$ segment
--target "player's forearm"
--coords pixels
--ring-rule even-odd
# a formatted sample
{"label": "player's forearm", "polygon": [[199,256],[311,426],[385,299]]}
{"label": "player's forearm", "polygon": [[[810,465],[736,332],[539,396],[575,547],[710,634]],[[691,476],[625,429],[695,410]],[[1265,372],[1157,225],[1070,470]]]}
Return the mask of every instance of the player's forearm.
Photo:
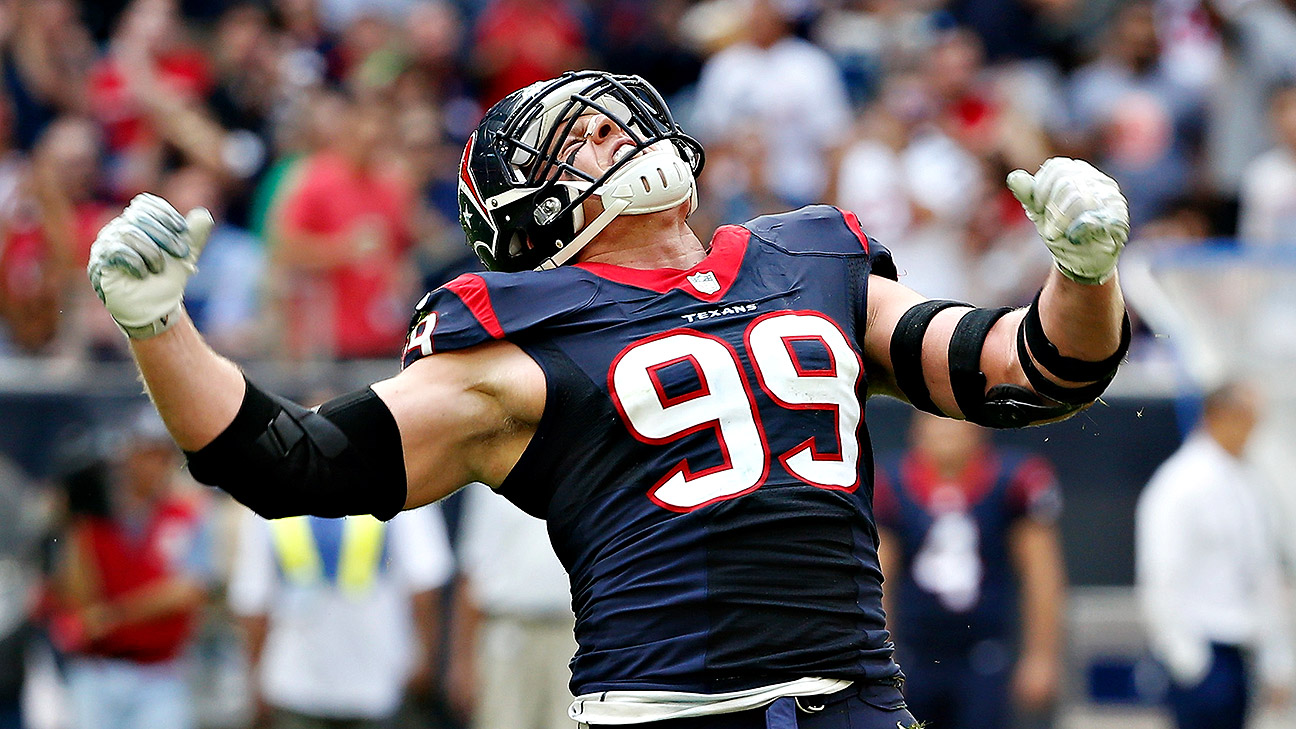
{"label": "player's forearm", "polygon": [[1023,655],[1056,660],[1061,656],[1062,626],[1065,601],[1065,573],[1055,528],[1037,524],[1026,524],[1019,527],[1014,535],[1014,557],[1021,577],[1022,651]]}
{"label": "player's forearm", "polygon": [[229,425],[240,408],[244,395],[245,379],[236,364],[213,352],[185,314],[182,320],[163,333],[147,339],[131,339],[131,348],[146,387],[173,438],[184,451],[196,451],[209,443]]}
{"label": "player's forearm", "polygon": [[1103,284],[1087,285],[1070,280],[1055,268],[1049,276],[1040,297],[1039,313],[1045,334],[1062,355],[1085,361],[1101,361],[1113,355],[1119,347],[1125,306],[1116,275]]}

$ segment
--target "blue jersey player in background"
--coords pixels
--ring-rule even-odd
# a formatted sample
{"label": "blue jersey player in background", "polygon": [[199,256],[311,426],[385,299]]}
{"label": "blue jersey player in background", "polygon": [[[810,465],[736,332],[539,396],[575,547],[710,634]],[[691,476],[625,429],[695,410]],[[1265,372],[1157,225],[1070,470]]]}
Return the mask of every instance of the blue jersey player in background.
{"label": "blue jersey player in background", "polygon": [[263,516],[373,514],[381,518],[443,497],[471,481],[483,481],[530,513],[546,518],[554,547],[570,575],[579,649],[572,662],[573,718],[589,726],[883,728],[911,725],[884,620],[871,498],[873,468],[863,410],[869,395],[890,394],[931,412],[1008,428],[1067,417],[1101,394],[1128,346],[1128,326],[1114,268],[1128,232],[1127,205],[1113,181],[1082,161],[1049,159],[1035,175],[1014,171],[1008,182],[1058,262],[1033,306],[1012,312],[926,299],[898,283],[890,254],[846,212],[819,205],[698,236],[688,225],[704,156],[647,81],[587,70],[526,87],[493,106],[467,143],[459,172],[461,218],[469,243],[490,271],[457,279],[419,302],[399,375],[310,410],[263,390],[207,347],[184,313],[180,296],[211,222],[202,208],[183,217],[161,198],[143,194],[101,232],[91,256],[90,281],[130,341],[147,388],[199,481],[220,486]]}
{"label": "blue jersey player in background", "polygon": [[1046,724],[1060,681],[1065,575],[1056,523],[1062,502],[1051,465],[1041,457],[1014,449],[993,447],[987,431],[972,424],[919,413],[912,421],[909,450],[880,457],[874,499],[881,563],[888,580],[885,604],[890,627],[907,677],[906,698],[912,713],[944,729],[1022,726],[1013,720],[1014,713]]}

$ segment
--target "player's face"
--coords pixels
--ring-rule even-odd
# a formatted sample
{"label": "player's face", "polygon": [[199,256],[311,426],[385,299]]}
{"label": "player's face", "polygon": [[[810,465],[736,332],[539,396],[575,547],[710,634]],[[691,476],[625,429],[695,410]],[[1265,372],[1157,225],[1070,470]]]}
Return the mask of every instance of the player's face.
{"label": "player's face", "polygon": [[591,112],[579,117],[558,149],[558,157],[574,167],[596,179],[600,178],[605,172],[626,155],[634,152],[633,140],[619,124],[601,113]]}
{"label": "player's face", "polygon": [[[636,154],[636,147],[632,138],[620,124],[607,116],[596,112],[589,112],[578,117],[569,134],[558,144],[558,158],[595,179],[599,179],[612,167],[628,155]],[[586,220],[591,220],[604,210],[599,195],[592,195],[583,202],[583,211]],[[648,149],[656,149],[660,145],[669,145],[670,141],[659,141]],[[564,179],[577,179],[567,173]]]}

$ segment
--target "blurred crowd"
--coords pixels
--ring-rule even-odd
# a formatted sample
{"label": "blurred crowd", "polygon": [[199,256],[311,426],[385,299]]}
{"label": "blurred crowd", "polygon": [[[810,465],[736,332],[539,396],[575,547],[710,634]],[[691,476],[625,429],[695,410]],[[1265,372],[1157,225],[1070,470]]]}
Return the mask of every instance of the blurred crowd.
{"label": "blurred crowd", "polygon": [[182,458],[151,405],[137,401],[105,418],[59,433],[47,477],[36,482],[0,453],[0,716],[0,729],[479,729],[570,727],[567,662],[576,650],[566,574],[550,546],[545,526],[477,483],[443,504],[407,511],[384,523],[371,517],[262,519],[216,490],[202,488],[181,470]]}
{"label": "blurred crowd", "polygon": [[[462,146],[484,110],[514,88],[588,66],[644,76],[666,95],[679,122],[707,148],[696,230],[821,201],[852,210],[870,235],[894,251],[904,282],[922,293],[992,305],[1025,305],[1052,264],[1002,179],[1058,153],[1088,159],[1118,179],[1131,204],[1134,246],[1296,246],[1296,0],[101,0],[0,0],[0,356],[75,363],[124,359],[125,343],[82,276],[97,230],[139,191],[158,192],[182,210],[206,205],[218,223],[186,293],[187,310],[216,349],[238,360],[320,361],[395,358],[417,296],[477,266],[458,227],[456,185]],[[563,661],[573,651],[566,585],[541,527],[477,490],[451,505],[380,526],[356,520],[268,525],[179,475],[180,458],[154,418],[122,418],[112,442],[78,438],[51,459],[56,489],[29,489],[23,472],[0,461],[0,729],[20,728],[19,693],[53,714],[26,718],[26,726],[75,726],[72,716],[109,716],[107,698],[132,695],[157,714],[102,726],[438,726],[563,726]],[[1049,488],[1037,500],[1007,492],[1005,512],[1051,524]],[[32,644],[44,645],[58,668],[33,671]],[[58,686],[23,686],[26,675],[61,676]],[[963,510],[953,514],[942,534],[962,535]],[[1013,689],[1054,697],[1056,668],[1049,685]],[[897,509],[891,525],[903,539],[906,514]]]}
{"label": "blurred crowd", "polygon": [[1001,181],[1015,166],[1033,169],[1050,154],[1084,157],[1117,178],[1130,201],[1137,241],[1160,239],[1189,244],[1222,237],[1261,247],[1296,239],[1296,4],[1287,0],[584,0],[110,0],[2,0],[0,4],[0,354],[86,361],[122,358],[124,344],[81,277],[96,230],[139,191],[157,191],[180,207],[207,205],[219,223],[186,295],[189,312],[217,349],[238,359],[320,360],[394,357],[416,296],[475,266],[457,224],[456,176],[462,145],[484,109],[513,89],[573,68],[596,67],[645,76],[666,94],[680,122],[708,148],[697,229],[815,202],[830,202],[857,212],[866,232],[894,250],[906,283],[923,293],[993,305],[1027,302],[1050,261]]}

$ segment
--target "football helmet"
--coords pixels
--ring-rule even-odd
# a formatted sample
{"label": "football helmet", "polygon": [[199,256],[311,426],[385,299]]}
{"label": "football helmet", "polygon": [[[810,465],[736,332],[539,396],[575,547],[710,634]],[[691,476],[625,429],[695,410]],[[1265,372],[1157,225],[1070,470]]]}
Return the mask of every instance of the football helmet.
{"label": "football helmet", "polygon": [[[470,246],[488,269],[507,271],[553,268],[569,260],[617,216],[659,212],[689,202],[690,214],[696,206],[696,177],[705,163],[701,145],[681,130],[658,92],[641,77],[580,70],[534,84],[509,95],[492,107],[467,142],[461,161],[458,184],[460,220]],[[635,146],[597,178],[572,166],[572,157],[560,159],[560,149],[581,116],[597,112],[619,126]],[[605,211],[587,222],[581,204],[592,195],[599,195]]]}

